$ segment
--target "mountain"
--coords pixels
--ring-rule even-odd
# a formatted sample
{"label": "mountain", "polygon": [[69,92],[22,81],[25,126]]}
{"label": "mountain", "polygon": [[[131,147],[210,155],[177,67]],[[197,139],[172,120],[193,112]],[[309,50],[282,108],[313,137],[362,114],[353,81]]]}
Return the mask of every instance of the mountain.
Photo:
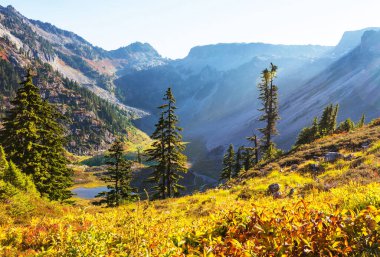
{"label": "mountain", "polygon": [[[283,145],[289,146],[297,134],[300,128],[309,124],[314,116],[318,116],[323,108],[329,103],[336,103],[340,105],[339,114],[339,120],[341,121],[347,118],[357,121],[363,113],[367,116],[367,120],[377,117],[380,109],[380,95],[379,91],[380,77],[380,31],[371,30],[364,32],[359,43],[354,49],[331,65],[300,87],[300,90],[284,101],[281,110],[283,119],[280,124],[281,129],[285,135],[280,141]],[[296,108],[297,104],[302,104],[302,108]]]}
{"label": "mountain", "polygon": [[[362,36],[368,29],[357,31],[346,32],[337,46],[333,47],[325,46],[298,46],[276,45],[258,43],[244,44],[220,44],[194,47],[184,59],[175,60],[163,65],[127,74],[114,81],[118,94],[127,103],[150,112],[153,115],[139,120],[135,124],[144,130],[150,132],[157,117],[157,108],[162,100],[156,95],[162,95],[166,87],[172,86],[177,99],[181,123],[184,128],[185,140],[191,142],[188,146],[193,168],[212,176],[217,177],[219,166],[215,166],[213,171],[204,168],[220,159],[223,151],[218,151],[218,157],[206,153],[232,143],[236,145],[247,145],[246,137],[257,132],[256,128],[261,126],[257,121],[259,108],[257,84],[259,80],[260,72],[272,62],[279,66],[278,75],[276,82],[279,87],[281,118],[279,125],[280,135],[275,139],[281,148],[289,149],[294,142],[299,131],[311,121],[311,115],[319,114],[325,105],[337,98],[338,94],[333,95],[329,98],[319,99],[323,96],[331,95],[321,87],[314,88],[328,74],[338,72],[328,67],[337,67],[344,70],[350,70],[357,64],[353,61],[342,61],[358,47]],[[346,113],[347,104],[341,106],[342,119],[350,116],[355,119],[362,113]],[[362,104],[367,106],[357,110],[367,111],[370,118],[377,112],[369,110],[371,105]],[[306,96],[310,96],[314,102],[306,102],[305,109],[303,102]],[[202,154],[197,154],[193,149],[201,149]],[[323,82],[325,86],[330,85],[330,79]],[[320,97],[311,97],[319,91]],[[349,95],[350,99],[354,102],[355,96]],[[297,113],[298,121],[294,118]]]}
{"label": "mountain", "polygon": [[62,113],[66,114],[69,118],[64,124],[68,132],[68,139],[67,150],[79,154],[85,154],[104,149],[114,138],[118,134],[128,134],[132,138],[136,135],[141,135],[133,140],[146,140],[146,136],[132,125],[131,121],[149,114],[148,113],[121,103],[114,94],[113,78],[117,77],[116,73],[120,71],[140,70],[144,68],[162,64],[166,61],[156,53],[156,59],[152,58],[152,49],[148,45],[136,43],[119,51],[110,52],[94,46],[79,36],[71,32],[60,29],[50,24],[28,19],[15,10],[12,6],[0,7],[0,70],[3,76],[0,84],[1,116],[9,106],[9,102],[18,87],[18,83],[25,73],[26,68],[33,67],[37,74],[35,82],[40,88],[44,98],[55,104]]}

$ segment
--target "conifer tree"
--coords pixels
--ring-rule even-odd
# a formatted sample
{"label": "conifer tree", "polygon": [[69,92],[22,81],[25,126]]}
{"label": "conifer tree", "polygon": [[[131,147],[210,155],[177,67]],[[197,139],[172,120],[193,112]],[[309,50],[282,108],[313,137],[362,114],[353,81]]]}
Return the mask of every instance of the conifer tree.
{"label": "conifer tree", "polygon": [[253,148],[251,147],[245,147],[244,150],[242,157],[243,159],[243,166],[245,171],[249,170],[253,166],[252,161],[253,163]]}
{"label": "conifer tree", "polygon": [[360,128],[364,126],[365,122],[365,114],[362,114],[361,118],[357,125],[358,128]]}
{"label": "conifer tree", "polygon": [[271,63],[271,67],[270,70],[266,69],[262,71],[261,79],[262,79],[258,86],[260,92],[259,99],[262,103],[262,108],[258,109],[263,113],[259,118],[259,121],[265,121],[265,127],[258,130],[263,134],[263,139],[262,150],[264,154],[269,148],[273,146],[272,140],[273,136],[278,134],[276,124],[279,119],[278,106],[278,87],[274,84],[274,80],[276,77],[277,67]]}
{"label": "conifer tree", "polygon": [[142,159],[141,152],[142,148],[141,147],[137,147],[137,161],[140,165],[142,163]]}
{"label": "conifer tree", "polygon": [[5,171],[6,171],[7,168],[8,170],[8,163],[6,159],[5,153],[2,146],[0,144],[0,179],[3,179]]}
{"label": "conifer tree", "polygon": [[297,146],[303,144],[307,144],[312,142],[320,137],[320,129],[317,117],[315,117],[313,121],[313,123],[311,127],[307,127],[302,129],[297,138],[297,140],[295,144]]}
{"label": "conifer tree", "polygon": [[20,168],[23,173],[31,176],[39,192],[43,195],[48,197],[52,200],[64,200],[71,197],[71,193],[68,189],[72,184],[71,171],[67,166],[67,159],[65,158],[63,144],[63,129],[56,120],[63,118],[55,108],[41,98],[38,87],[33,84],[31,71],[29,70],[25,81],[21,83],[22,87],[17,91],[15,99],[11,101],[13,106],[8,113],[3,123],[4,127],[0,132],[0,142],[3,146],[8,158]]}
{"label": "conifer tree", "polygon": [[329,135],[333,133],[334,133],[335,129],[336,129],[337,117],[339,106],[338,104],[334,106],[332,105],[334,104],[329,104],[323,111],[319,124],[320,135],[323,136]]}
{"label": "conifer tree", "polygon": [[3,179],[4,181],[9,183],[19,190],[30,192],[36,192],[35,186],[31,178],[27,175],[21,172],[12,161],[9,163],[8,167],[5,171]]}
{"label": "conifer tree", "polygon": [[242,163],[241,165],[242,160],[242,156],[244,148],[244,147],[240,146],[242,147],[239,147],[237,152],[236,154],[235,165],[234,172],[233,176],[236,177],[237,177],[240,172],[240,171],[242,167]]}
{"label": "conifer tree", "polygon": [[347,119],[343,122],[342,121],[336,130],[339,132],[349,132],[355,129],[355,123],[349,118]]}
{"label": "conifer tree", "polygon": [[235,167],[235,155],[234,148],[232,144],[230,144],[228,149],[223,159],[223,168],[220,176],[220,180],[226,179],[228,180],[232,178],[234,169]]}
{"label": "conifer tree", "polygon": [[157,140],[153,144],[151,149],[147,151],[148,161],[154,161],[157,163],[153,167],[154,169],[151,178],[156,184],[154,188],[157,192],[156,196],[162,198],[178,196],[179,195],[179,191],[185,188],[177,182],[184,176],[180,175],[187,172],[187,158],[183,153],[185,146],[182,141],[182,137],[180,133],[183,129],[177,126],[178,118],[175,113],[176,108],[175,104],[176,102],[171,90],[171,88],[168,88],[163,99],[166,103],[158,108],[162,109],[162,113],[159,121],[156,125],[156,129],[151,138]]}
{"label": "conifer tree", "polygon": [[[154,191],[153,198],[157,198],[164,199],[167,197],[166,182],[166,165],[165,142],[165,126],[164,114],[162,111],[158,122],[155,126],[156,128],[151,137],[154,140],[152,144],[151,148],[147,149],[146,152],[148,162],[154,162],[150,167],[154,169],[151,175],[148,179],[148,182],[153,182],[155,184],[152,189]],[[163,110],[164,106],[161,106],[159,108]]]}
{"label": "conifer tree", "polygon": [[166,181],[167,193],[168,197],[179,196],[179,190],[185,190],[184,186],[183,186],[178,183],[179,179],[183,178],[182,173],[187,173],[187,159],[183,152],[185,150],[185,146],[182,141],[182,137],[180,133],[183,129],[177,126],[178,121],[178,117],[176,116],[175,111],[177,108],[175,105],[176,101],[170,87],[168,89],[163,100],[167,102],[166,107],[164,111],[164,115],[166,116],[165,125],[165,136],[164,141],[166,149],[166,176],[167,180]]}
{"label": "conifer tree", "polygon": [[136,197],[135,191],[130,185],[132,177],[132,162],[125,159],[123,155],[124,151],[123,146],[121,140],[116,140],[112,145],[108,151],[108,155],[106,155],[108,168],[106,173],[102,180],[107,183],[111,183],[107,187],[109,191],[105,191],[98,194],[97,197],[105,197],[99,203],[106,203],[108,207],[112,207],[119,206],[121,203],[134,200]]}

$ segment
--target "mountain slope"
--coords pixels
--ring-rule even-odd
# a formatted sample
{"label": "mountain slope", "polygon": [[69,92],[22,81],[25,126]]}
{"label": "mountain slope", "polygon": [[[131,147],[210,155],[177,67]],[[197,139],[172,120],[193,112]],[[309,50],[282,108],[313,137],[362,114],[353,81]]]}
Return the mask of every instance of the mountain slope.
{"label": "mountain slope", "polygon": [[[9,101],[14,95],[24,74],[26,68],[32,67],[37,74],[35,82],[41,89],[43,97],[56,105],[69,119],[64,122],[68,135],[67,149],[78,154],[88,154],[106,148],[113,140],[115,135],[130,133],[136,130],[130,121],[148,114],[144,111],[121,104],[112,93],[98,86],[99,81],[104,81],[103,86],[112,80],[112,78],[91,68],[86,60],[97,60],[101,58],[106,58],[107,52],[99,48],[94,47],[86,41],[73,33],[61,30],[49,24],[29,20],[16,11],[12,6],[0,7],[0,55],[1,59],[0,68],[2,75],[0,86],[1,116],[10,106]],[[137,140],[144,140],[147,138],[140,138]]]}
{"label": "mountain slope", "polygon": [[[20,203],[16,205],[11,203],[23,196],[13,197],[7,202],[0,202],[2,219],[0,228],[1,242],[0,254],[16,255],[39,255],[49,256],[66,255],[73,252],[78,255],[97,256],[129,255],[170,256],[243,256],[247,255],[268,256],[286,255],[291,256],[355,256],[359,253],[365,256],[378,256],[380,252],[379,244],[380,196],[379,176],[380,146],[380,123],[378,119],[370,125],[350,133],[334,135],[301,147],[273,162],[265,164],[259,169],[249,171],[222,187],[179,198],[154,201],[141,201],[116,208],[104,208],[89,206],[82,201],[75,206],[63,206],[34,200],[33,204],[39,204],[40,208],[28,209],[27,213],[20,212],[24,206]],[[348,157],[328,162],[323,158],[328,151],[337,151]],[[281,190],[274,195],[269,194],[268,186],[276,182]],[[24,196],[24,201],[30,203],[30,199]],[[13,211],[18,211],[19,215],[14,215]]]}
{"label": "mountain slope", "polygon": [[[331,65],[302,86],[300,90],[284,101],[281,110],[283,119],[280,124],[281,131],[284,131],[284,139],[280,140],[281,143],[289,147],[298,132],[299,128],[305,126],[329,103],[340,103],[339,119],[342,120],[348,118],[358,120],[363,113],[371,119],[377,116],[380,108],[380,96],[379,92],[380,74],[379,66],[380,64],[380,32],[376,31],[367,31],[363,35],[359,46]],[[295,107],[302,103],[303,109]]]}

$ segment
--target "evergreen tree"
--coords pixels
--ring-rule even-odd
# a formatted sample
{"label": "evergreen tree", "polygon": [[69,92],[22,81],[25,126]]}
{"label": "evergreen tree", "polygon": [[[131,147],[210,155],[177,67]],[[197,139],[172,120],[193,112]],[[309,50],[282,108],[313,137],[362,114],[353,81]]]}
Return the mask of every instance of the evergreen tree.
{"label": "evergreen tree", "polygon": [[107,163],[108,167],[107,172],[102,179],[105,183],[112,183],[107,186],[108,190],[98,194],[97,197],[105,197],[99,203],[106,203],[108,207],[113,207],[118,206],[122,203],[128,201],[134,200],[136,197],[134,190],[130,185],[132,177],[132,162],[125,159],[123,155],[124,151],[122,142],[120,140],[116,140],[112,145],[108,151],[107,159]]}
{"label": "evergreen tree", "polygon": [[274,80],[276,77],[277,67],[271,63],[271,67],[270,70],[266,69],[262,71],[262,75],[261,76],[262,80],[258,87],[260,92],[259,99],[262,103],[262,108],[258,109],[263,113],[259,118],[259,121],[265,121],[265,127],[258,130],[263,134],[263,139],[262,150],[264,154],[273,144],[272,141],[272,137],[278,134],[276,124],[279,119],[278,106],[278,87],[274,84]]}
{"label": "evergreen tree", "polygon": [[223,168],[220,176],[220,180],[227,179],[227,180],[232,178],[234,169],[235,167],[235,158],[234,160],[235,155],[234,148],[232,144],[231,143],[227,151],[228,152],[224,155],[223,162]]}
{"label": "evergreen tree", "polygon": [[245,147],[245,150],[243,155],[244,163],[244,168],[245,170],[249,170],[251,168],[259,162],[259,142],[257,137],[258,136],[254,134],[252,137],[247,137],[247,141],[248,139],[253,145],[253,147]]}
{"label": "evergreen tree", "polygon": [[302,129],[297,138],[297,140],[295,144],[297,146],[303,144],[307,144],[312,142],[320,137],[320,130],[319,126],[318,119],[316,116],[313,121],[313,123],[311,127],[307,127]]}
{"label": "evergreen tree", "polygon": [[253,167],[253,148],[251,147],[245,147],[244,150],[242,157],[243,159],[243,166],[245,171],[246,171]]}
{"label": "evergreen tree", "polygon": [[8,113],[3,123],[4,127],[0,132],[0,142],[3,146],[8,158],[18,166],[24,174],[31,175],[38,190],[41,194],[48,197],[52,200],[64,200],[71,197],[71,193],[67,188],[72,185],[71,175],[71,171],[67,166],[67,159],[65,158],[63,144],[63,130],[57,121],[63,117],[48,102],[43,101],[39,93],[39,89],[33,84],[31,72],[29,70],[25,81],[21,83],[22,87],[18,90],[15,99],[11,102],[13,106]]}
{"label": "evergreen tree", "polygon": [[362,114],[361,118],[357,125],[357,128],[360,128],[364,126],[365,122],[365,114]]}
{"label": "evergreen tree", "polygon": [[141,152],[142,148],[141,147],[137,147],[137,161],[140,165],[142,163],[142,159]]}
{"label": "evergreen tree", "polygon": [[0,180],[3,179],[5,171],[8,169],[8,162],[7,162],[5,154],[2,146],[0,144]]}
{"label": "evergreen tree", "polygon": [[182,137],[180,133],[183,129],[177,126],[178,118],[175,113],[176,108],[175,104],[176,102],[171,90],[171,88],[168,88],[163,99],[166,103],[158,108],[162,109],[162,113],[159,121],[156,125],[156,129],[151,138],[157,140],[153,144],[151,149],[147,151],[148,160],[157,162],[153,165],[154,171],[152,174],[151,178],[156,184],[154,188],[156,192],[156,196],[162,198],[178,196],[179,195],[179,191],[185,188],[177,182],[184,177],[180,174],[187,172],[187,158],[183,153],[185,146],[182,141]]}
{"label": "evergreen tree", "polygon": [[341,122],[337,129],[338,132],[349,132],[355,129],[355,125],[353,121],[349,118],[347,119],[343,122]]}
{"label": "evergreen tree", "polygon": [[337,118],[339,106],[338,104],[334,106],[332,105],[334,104],[329,104],[323,111],[321,118],[319,122],[319,127],[320,135],[323,136],[329,135],[333,133],[335,133],[334,132],[336,128]]}
{"label": "evergreen tree", "polygon": [[36,192],[35,186],[31,178],[27,175],[21,172],[11,160],[4,174],[3,180],[9,183],[19,190],[30,192]]}
{"label": "evergreen tree", "polygon": [[168,102],[167,103],[164,113],[166,117],[165,124],[165,136],[164,141],[166,149],[166,175],[167,193],[168,197],[179,196],[179,190],[185,190],[184,186],[183,186],[178,183],[179,179],[183,178],[182,173],[187,173],[187,159],[183,152],[185,150],[185,146],[182,141],[182,137],[180,133],[183,129],[177,126],[178,118],[175,114],[175,110],[177,109],[175,105],[176,102],[170,87],[168,89],[163,100]]}
{"label": "evergreen tree", "polygon": [[[165,125],[164,113],[162,112],[158,122],[155,126],[156,128],[151,137],[154,140],[150,149],[146,149],[147,161],[155,163],[150,166],[154,170],[151,175],[148,179],[148,182],[153,182],[155,184],[152,189],[155,193],[153,194],[153,198],[157,198],[164,199],[167,197],[166,182],[166,165],[165,142],[165,129],[164,125]],[[162,109],[166,106],[161,106],[158,108]]]}
{"label": "evergreen tree", "polygon": [[242,147],[239,147],[237,152],[236,154],[235,167],[233,176],[236,177],[237,177],[240,172],[242,168],[242,163],[241,165],[242,160],[242,156],[244,148],[244,147],[240,146]]}

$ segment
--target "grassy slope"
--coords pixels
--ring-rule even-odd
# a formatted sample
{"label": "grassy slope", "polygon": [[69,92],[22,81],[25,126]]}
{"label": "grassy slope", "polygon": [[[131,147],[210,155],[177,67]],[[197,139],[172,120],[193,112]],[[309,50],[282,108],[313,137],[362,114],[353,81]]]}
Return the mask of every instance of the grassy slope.
{"label": "grassy slope", "polygon": [[[380,137],[380,126],[375,124],[351,133],[336,135],[299,148],[276,161],[262,166],[259,170],[249,170],[236,180],[221,188],[176,199],[149,202],[143,201],[113,209],[89,206],[84,202],[78,202],[76,206],[63,206],[51,203],[42,206],[16,216],[9,211],[14,209],[9,202],[1,205],[0,220],[7,220],[0,225],[0,254],[12,256],[42,253],[46,256],[180,256],[184,254],[196,256],[284,256],[346,255],[375,256],[379,253],[380,239],[376,232],[380,230],[380,189],[379,183]],[[317,157],[333,150],[346,154],[350,153],[354,156],[352,160],[339,160],[330,164],[319,159],[320,172],[317,176],[312,176],[309,164],[317,162]],[[294,196],[275,199],[265,193],[270,183],[279,183],[284,196],[292,188],[296,189]],[[370,141],[370,147],[362,150],[362,145]]]}

